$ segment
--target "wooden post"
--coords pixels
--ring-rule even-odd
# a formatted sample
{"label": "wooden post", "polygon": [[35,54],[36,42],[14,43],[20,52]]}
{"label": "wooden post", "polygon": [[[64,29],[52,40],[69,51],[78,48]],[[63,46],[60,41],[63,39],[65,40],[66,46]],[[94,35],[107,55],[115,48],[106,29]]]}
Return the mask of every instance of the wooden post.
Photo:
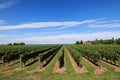
{"label": "wooden post", "polygon": [[39,57],[40,67],[41,70],[41,54]]}
{"label": "wooden post", "polygon": [[4,56],[2,56],[2,61],[3,67],[5,67],[4,60]]}
{"label": "wooden post", "polygon": [[81,60],[82,60],[80,56],[79,59],[79,67],[81,68],[82,67]]}
{"label": "wooden post", "polygon": [[119,58],[118,65],[120,69],[120,60]]}
{"label": "wooden post", "polygon": [[22,55],[20,55],[20,68],[22,68]]}

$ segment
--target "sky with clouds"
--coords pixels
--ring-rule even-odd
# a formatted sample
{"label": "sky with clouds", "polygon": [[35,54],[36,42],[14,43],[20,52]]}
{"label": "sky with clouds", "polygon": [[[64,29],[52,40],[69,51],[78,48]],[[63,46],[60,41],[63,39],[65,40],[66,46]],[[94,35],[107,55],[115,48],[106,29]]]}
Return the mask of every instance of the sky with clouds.
{"label": "sky with clouds", "polygon": [[16,42],[24,42],[28,44],[64,44],[75,43],[75,41],[80,40],[86,41],[88,40],[103,39],[109,39],[113,37],[116,38],[120,38],[120,0],[0,0],[0,44],[6,44]]}

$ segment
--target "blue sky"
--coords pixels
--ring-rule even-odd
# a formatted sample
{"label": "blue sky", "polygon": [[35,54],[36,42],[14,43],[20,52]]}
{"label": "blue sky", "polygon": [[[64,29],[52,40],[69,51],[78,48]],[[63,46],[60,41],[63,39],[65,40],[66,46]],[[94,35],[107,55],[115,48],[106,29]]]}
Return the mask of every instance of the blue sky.
{"label": "blue sky", "polygon": [[78,40],[84,40],[82,41],[92,40],[97,39],[95,38],[102,39],[109,39],[113,37],[116,38],[120,37],[120,0],[0,0],[0,44],[4,44],[16,42],[24,42],[28,44],[58,44],[73,43]]}

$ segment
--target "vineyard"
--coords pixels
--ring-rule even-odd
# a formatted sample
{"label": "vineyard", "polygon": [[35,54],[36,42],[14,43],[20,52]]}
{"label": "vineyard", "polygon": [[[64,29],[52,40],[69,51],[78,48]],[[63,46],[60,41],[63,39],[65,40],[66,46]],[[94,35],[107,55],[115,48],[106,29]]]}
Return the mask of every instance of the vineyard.
{"label": "vineyard", "polygon": [[24,45],[22,46],[0,46],[0,80],[45,80],[120,80],[120,45],[38,45],[32,46],[28,45]]}

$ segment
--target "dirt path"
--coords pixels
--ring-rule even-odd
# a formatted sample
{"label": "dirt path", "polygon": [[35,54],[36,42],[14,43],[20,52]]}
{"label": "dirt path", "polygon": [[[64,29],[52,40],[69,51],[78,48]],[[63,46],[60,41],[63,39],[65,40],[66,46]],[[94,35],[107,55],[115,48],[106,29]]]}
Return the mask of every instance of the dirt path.
{"label": "dirt path", "polygon": [[32,75],[28,77],[31,79],[34,80],[39,80],[41,79],[37,76]]}
{"label": "dirt path", "polygon": [[56,61],[56,62],[53,68],[52,73],[64,73],[65,71],[65,66],[61,68],[59,68],[59,61]]}
{"label": "dirt path", "polygon": [[3,72],[4,76],[8,76],[12,74],[12,71],[10,70],[6,70],[8,71]]}
{"label": "dirt path", "polygon": [[12,73],[13,75],[13,72],[22,70],[26,69],[26,67],[22,68],[20,67],[18,67],[12,70],[3,71],[2,73],[7,76],[11,75]]}
{"label": "dirt path", "polygon": [[5,70],[9,68],[10,67],[2,66],[1,65],[0,69],[4,71]]}
{"label": "dirt path", "polygon": [[104,74],[102,73],[106,72],[106,68],[102,66],[99,67],[90,62],[89,60],[83,57],[81,58],[83,59],[87,62],[94,68],[95,68],[95,69],[94,73],[97,74]]}
{"label": "dirt path", "polygon": [[24,67],[22,65],[22,68],[20,67],[15,68],[15,69],[4,71],[2,73],[7,76],[11,75],[13,72],[18,71],[24,70],[28,68],[28,66]]}
{"label": "dirt path", "polygon": [[[7,63],[9,64],[4,63],[4,67],[3,64],[1,64],[0,69],[5,70],[9,68],[9,67],[13,65],[13,63]],[[15,62],[15,64],[16,64],[16,63]]]}
{"label": "dirt path", "polygon": [[68,50],[66,49],[65,49],[67,52],[67,54],[69,57],[73,67],[77,75],[78,74],[89,72],[88,71],[83,65],[82,68],[78,67],[72,56],[70,54]]}
{"label": "dirt path", "polygon": [[114,67],[115,72],[120,72],[120,68],[114,65],[108,63],[102,60],[100,61],[112,67],[113,69]]}
{"label": "dirt path", "polygon": [[16,61],[14,62],[14,61],[5,65],[7,67],[11,66],[15,64],[20,63],[20,61]]}

